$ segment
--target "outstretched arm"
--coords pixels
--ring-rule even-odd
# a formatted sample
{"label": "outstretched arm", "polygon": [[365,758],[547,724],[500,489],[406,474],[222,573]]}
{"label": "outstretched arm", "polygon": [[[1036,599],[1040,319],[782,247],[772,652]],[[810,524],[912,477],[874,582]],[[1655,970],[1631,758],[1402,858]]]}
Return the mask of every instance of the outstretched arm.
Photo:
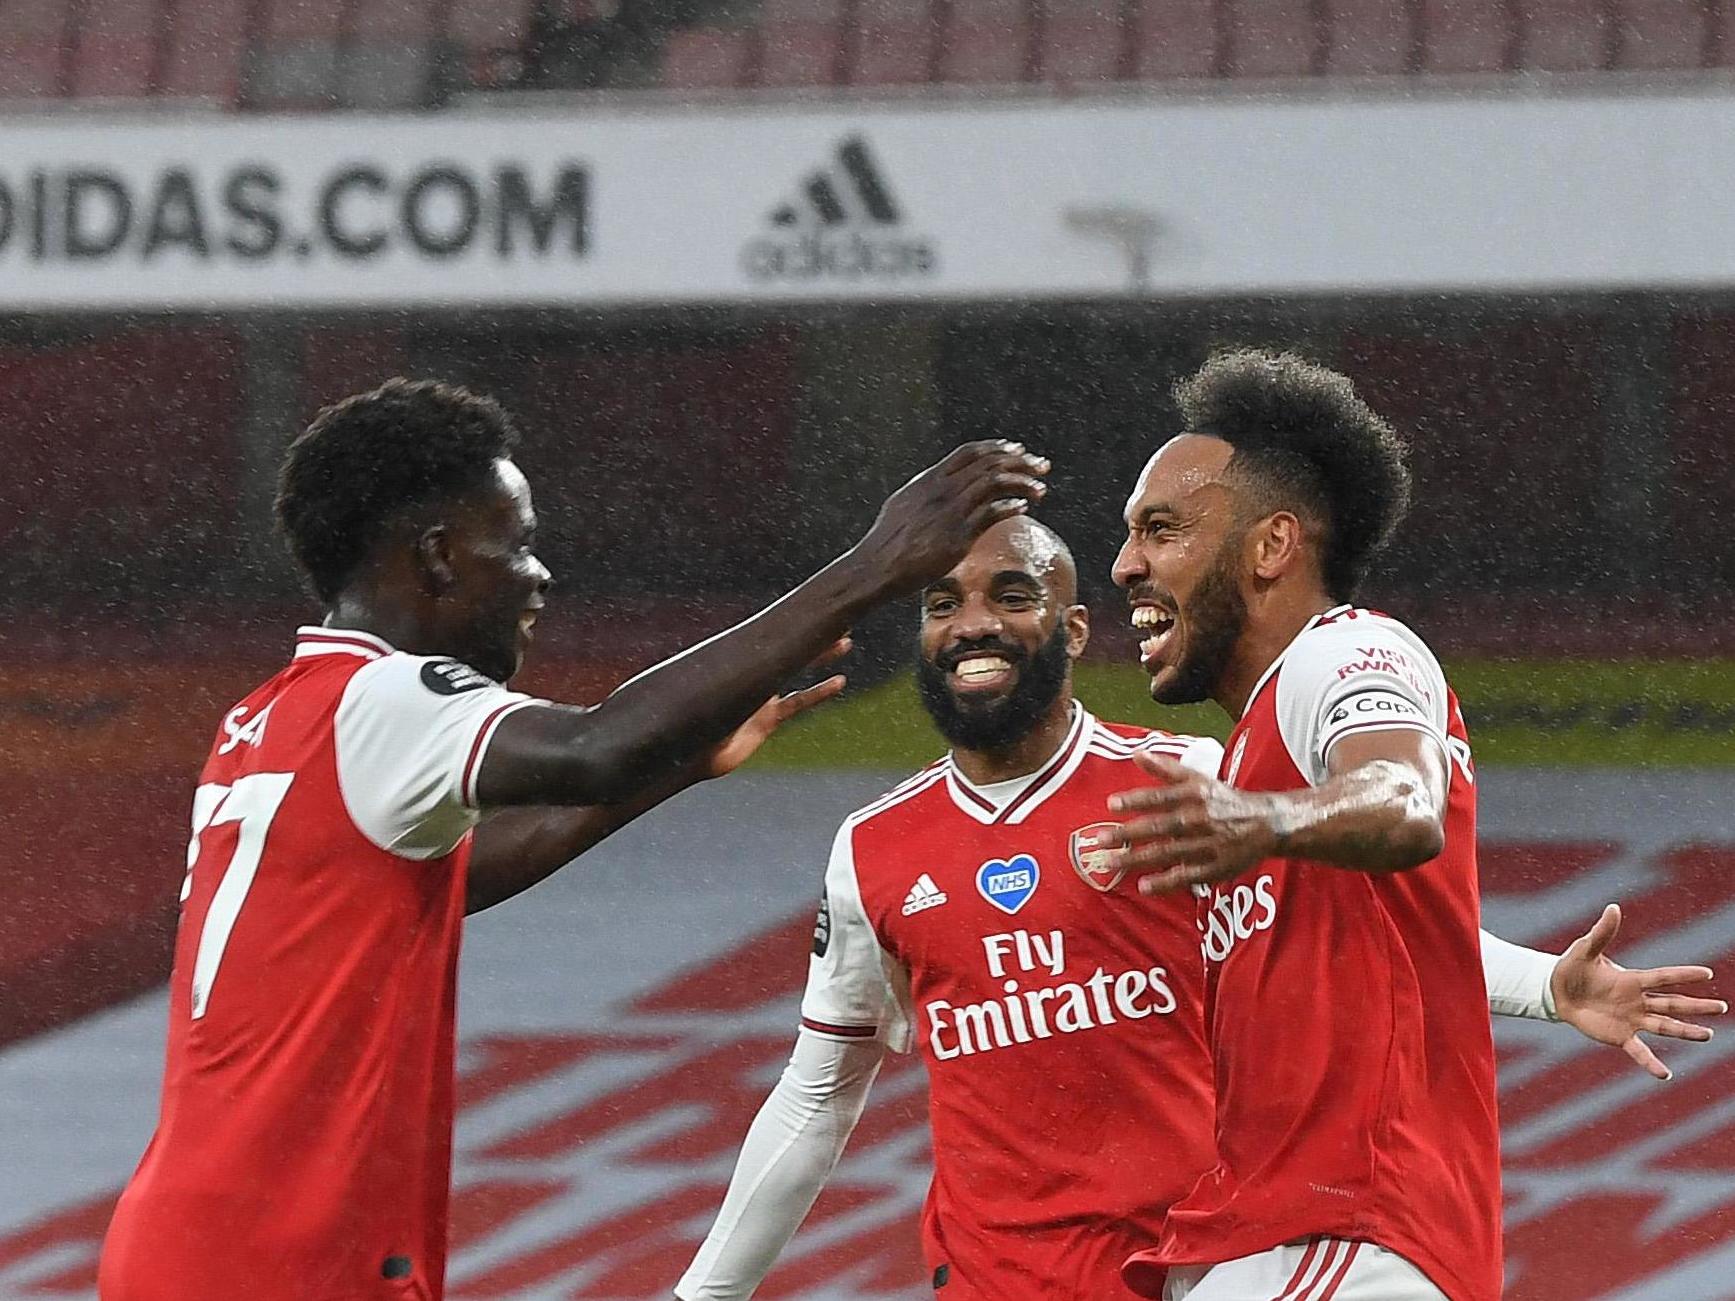
{"label": "outstretched arm", "polygon": [[708,1237],[674,1292],[683,1301],[745,1301],[760,1284],[809,1211],[836,1164],[862,1112],[885,1050],[879,1040],[832,1041],[804,1031],[780,1080],[748,1131],[726,1197]]}
{"label": "outstretched arm", "polygon": [[1593,927],[1558,957],[1510,943],[1485,931],[1481,932],[1483,960],[1491,1012],[1500,1015],[1565,1022],[1593,1041],[1620,1047],[1642,1070],[1665,1082],[1673,1075],[1639,1036],[1640,1032],[1699,1043],[1712,1039],[1712,1029],[1680,1018],[1724,1015],[1729,1007],[1723,1000],[1669,992],[1672,987],[1702,983],[1713,978],[1711,968],[1696,965],[1627,970],[1606,957],[1606,949],[1617,933],[1622,916],[1618,905],[1609,904]]}
{"label": "outstretched arm", "polygon": [[[784,722],[842,692],[846,678],[835,675],[813,686],[769,700],[721,744],[624,803],[566,808],[530,807],[497,809],[476,828],[467,881],[466,913],[474,914],[527,890],[638,817],[695,783],[725,776],[743,764]],[[820,658],[825,663],[847,652],[851,643],[845,637]]]}
{"label": "outstretched arm", "polygon": [[863,541],[794,590],[753,617],[633,678],[593,709],[532,705],[504,715],[482,758],[475,789],[480,806],[613,804],[638,799],[647,789],[724,739],[784,683],[871,608],[917,588],[951,568],[985,529],[1041,500],[1048,464],[1014,444],[991,440],[964,445],[891,495]]}

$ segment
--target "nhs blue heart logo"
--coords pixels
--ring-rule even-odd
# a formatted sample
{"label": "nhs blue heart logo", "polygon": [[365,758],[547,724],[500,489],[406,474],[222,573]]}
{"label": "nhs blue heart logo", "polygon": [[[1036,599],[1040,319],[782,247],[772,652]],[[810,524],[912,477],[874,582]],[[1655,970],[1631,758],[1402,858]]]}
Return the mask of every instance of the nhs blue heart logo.
{"label": "nhs blue heart logo", "polygon": [[982,896],[992,905],[1010,915],[1020,910],[1036,891],[1040,878],[1040,868],[1035,858],[1027,854],[1019,854],[1008,860],[991,860],[981,865],[976,876],[977,887]]}

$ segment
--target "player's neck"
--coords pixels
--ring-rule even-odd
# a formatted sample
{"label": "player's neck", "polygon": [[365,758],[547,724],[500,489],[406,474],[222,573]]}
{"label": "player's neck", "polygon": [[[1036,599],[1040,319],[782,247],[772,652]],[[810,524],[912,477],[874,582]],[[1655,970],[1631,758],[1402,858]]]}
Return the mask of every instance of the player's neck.
{"label": "player's neck", "polygon": [[966,779],[974,785],[983,786],[1011,780],[1037,772],[1061,749],[1071,728],[1073,701],[1070,691],[1063,691],[1038,725],[1019,740],[1004,748],[992,750],[969,750],[955,747],[952,756],[954,764]]}
{"label": "player's neck", "polygon": [[370,633],[396,648],[414,653],[430,653],[425,646],[426,630],[414,615],[404,611],[397,611],[373,601],[347,593],[340,594],[326,614],[322,624],[327,627]]}
{"label": "player's neck", "polygon": [[1326,593],[1314,591],[1280,602],[1271,602],[1264,609],[1252,611],[1235,651],[1212,697],[1233,719],[1240,719],[1250,703],[1253,692],[1272,665],[1314,617],[1338,605]]}

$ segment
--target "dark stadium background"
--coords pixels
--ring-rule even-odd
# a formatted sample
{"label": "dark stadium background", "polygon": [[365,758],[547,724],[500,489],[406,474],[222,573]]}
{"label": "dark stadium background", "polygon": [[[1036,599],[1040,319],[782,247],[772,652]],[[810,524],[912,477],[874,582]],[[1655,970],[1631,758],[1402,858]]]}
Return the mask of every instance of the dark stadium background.
{"label": "dark stadium background", "polygon": [[[1019,438],[1056,461],[1047,518],[1075,547],[1098,629],[1082,690],[1098,712],[1150,722],[1108,571],[1123,496],[1144,457],[1175,428],[1167,387],[1221,342],[1287,343],[1346,371],[1415,441],[1416,506],[1367,594],[1429,638],[1459,686],[1483,775],[1489,920],[1514,940],[1563,945],[1612,897],[1628,907],[1621,954],[1735,967],[1735,526],[1735,282],[1589,284],[1546,290],[1354,290],[1108,294],[909,295],[854,285],[804,301],[586,302],[317,305],[140,300],[93,308],[18,289],[28,181],[0,173],[0,685],[0,882],[0,1297],[86,1297],[108,1204],[148,1135],[189,789],[220,712],[285,655],[292,625],[312,616],[269,521],[279,446],[323,403],[396,374],[454,379],[496,394],[518,415],[557,590],[527,676],[533,690],[591,699],[637,668],[751,610],[854,539],[885,492],[958,440]],[[1245,103],[1699,97],[1735,111],[1735,6],[1720,0],[274,0],[0,0],[0,157],[44,125],[79,133],[95,154],[122,124],[184,125],[189,156],[207,125],[405,113],[434,139],[457,116],[502,122],[724,113],[957,112],[960,105]],[[578,870],[476,922],[467,959],[454,1297],[664,1297],[708,1222],[739,1136],[785,1053],[824,847],[838,816],[935,749],[906,686],[910,612],[888,611],[859,631],[850,701],[789,732],[742,779],[687,796]],[[1608,1054],[1530,1026],[1502,1028],[1513,1298],[1735,1299],[1735,1081],[1722,1044],[1670,1051],[1678,1080],[1653,1088]],[[919,1070],[892,1069],[833,1188],[765,1296],[919,1295],[912,1215],[923,1185]],[[800,178],[780,159],[740,179],[769,202]],[[1167,725],[1223,729],[1199,711]]]}

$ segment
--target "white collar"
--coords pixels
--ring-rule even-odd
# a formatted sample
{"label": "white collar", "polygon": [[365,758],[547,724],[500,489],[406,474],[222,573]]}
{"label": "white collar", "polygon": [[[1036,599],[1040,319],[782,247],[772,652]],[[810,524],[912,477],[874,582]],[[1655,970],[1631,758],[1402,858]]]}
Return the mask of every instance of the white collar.
{"label": "white collar", "polygon": [[1096,727],[1095,719],[1075,699],[1072,703],[1070,726],[1063,741],[1055,753],[1034,772],[1026,776],[981,786],[971,783],[958,768],[952,754],[948,753],[943,765],[948,792],[959,809],[980,823],[1014,825],[1021,823],[1072,775],[1087,752],[1089,740]]}
{"label": "white collar", "polygon": [[377,659],[394,652],[394,648],[389,643],[373,634],[357,630],[341,629],[315,625],[298,627],[294,659],[301,659],[315,656],[340,654],[357,656],[367,659]]}

